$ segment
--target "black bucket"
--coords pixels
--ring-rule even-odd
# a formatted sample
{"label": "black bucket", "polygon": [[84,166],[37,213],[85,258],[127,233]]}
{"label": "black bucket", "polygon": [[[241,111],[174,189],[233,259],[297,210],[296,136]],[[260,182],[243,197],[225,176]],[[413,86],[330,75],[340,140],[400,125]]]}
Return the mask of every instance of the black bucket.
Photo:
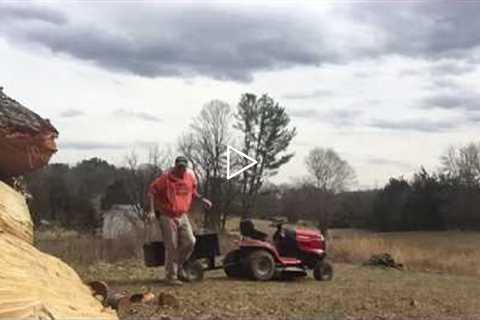
{"label": "black bucket", "polygon": [[145,266],[150,267],[152,267],[163,266],[165,262],[165,252],[164,243],[159,241],[155,241],[151,242],[148,242],[143,245],[144,260]]}

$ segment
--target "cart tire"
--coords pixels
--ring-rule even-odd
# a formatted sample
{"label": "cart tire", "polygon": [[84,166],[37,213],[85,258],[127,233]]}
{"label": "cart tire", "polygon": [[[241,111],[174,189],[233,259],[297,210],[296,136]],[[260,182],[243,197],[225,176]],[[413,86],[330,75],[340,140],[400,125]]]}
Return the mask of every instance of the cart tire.
{"label": "cart tire", "polygon": [[240,261],[239,254],[240,254],[239,250],[233,250],[226,255],[223,261],[224,271],[228,277],[233,278],[240,278],[243,276],[242,267],[240,263]]}
{"label": "cart tire", "polygon": [[333,279],[333,265],[326,261],[318,261],[313,270],[313,272],[314,278],[318,281],[329,281]]}
{"label": "cart tire", "polygon": [[264,250],[256,250],[251,252],[248,258],[248,267],[250,275],[253,280],[260,281],[267,281],[272,279],[275,274],[275,262],[272,255],[268,252]]}
{"label": "cart tire", "polygon": [[186,277],[186,279],[182,279],[180,280],[191,282],[195,282],[202,281],[204,277],[204,270],[203,266],[201,262],[197,260],[188,262],[184,265],[184,269]]}

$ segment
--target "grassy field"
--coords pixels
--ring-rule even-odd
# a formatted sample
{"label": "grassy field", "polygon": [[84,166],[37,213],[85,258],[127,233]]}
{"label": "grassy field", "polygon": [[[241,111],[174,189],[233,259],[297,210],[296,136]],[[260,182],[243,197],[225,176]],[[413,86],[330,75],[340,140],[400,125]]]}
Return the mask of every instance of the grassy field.
{"label": "grassy field", "polygon": [[310,277],[296,281],[263,283],[227,279],[221,270],[208,273],[204,282],[187,284],[179,288],[165,287],[159,279],[163,275],[160,269],[147,269],[138,261],[130,261],[120,264],[99,264],[85,268],[77,268],[85,280],[103,279],[117,290],[126,290],[130,292],[152,291],[156,294],[169,293],[178,298],[178,306],[138,306],[120,315],[124,319],[146,319],[166,314],[173,316],[194,317],[202,316],[202,319],[377,319],[480,319],[480,279],[468,277],[391,270],[348,264],[335,264],[336,276],[332,282],[319,282]]}
{"label": "grassy field", "polygon": [[[164,274],[162,268],[145,268],[142,263],[141,240],[125,238],[113,242],[78,234],[57,232],[40,234],[37,238],[37,247],[60,257],[72,265],[80,274],[84,280],[104,280],[118,291],[168,293],[175,296],[180,304],[176,307],[162,306],[140,306],[120,315],[122,319],[148,319],[165,314],[176,316],[197,317],[202,314],[202,319],[407,319],[480,319],[480,272],[478,264],[480,260],[480,233],[456,232],[413,232],[381,234],[355,230],[331,230],[328,248],[335,267],[335,279],[330,282],[316,282],[311,276],[297,281],[260,283],[227,279],[222,270],[209,272],[204,282],[188,284],[180,288],[165,287],[160,280]],[[371,255],[386,252],[392,254],[395,259],[406,266],[406,271],[361,266]],[[238,221],[232,221],[228,225],[230,234],[222,236],[222,252],[233,246],[233,241],[238,235]],[[272,231],[269,221],[258,221],[258,228],[265,231]]]}
{"label": "grassy field", "polygon": [[480,249],[480,233],[476,232],[449,231],[445,232],[414,232],[392,233],[342,233],[342,231],[334,231],[331,243],[331,252],[334,260],[343,262],[356,263],[366,261],[372,254],[389,253],[399,262],[405,265],[407,269],[418,271],[447,273],[451,274],[475,276],[480,277]]}

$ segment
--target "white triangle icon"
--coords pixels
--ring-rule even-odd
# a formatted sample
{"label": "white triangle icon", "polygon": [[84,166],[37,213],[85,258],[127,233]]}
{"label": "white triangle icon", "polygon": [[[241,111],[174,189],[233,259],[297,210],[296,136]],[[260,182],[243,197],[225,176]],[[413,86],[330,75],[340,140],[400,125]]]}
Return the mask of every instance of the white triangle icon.
{"label": "white triangle icon", "polygon": [[[227,180],[228,180],[236,176],[254,166],[258,163],[258,161],[229,145],[227,145]],[[249,164],[245,166],[241,169],[231,174],[230,173],[231,161],[230,154],[231,150],[232,150],[239,155],[249,160],[250,162]]]}

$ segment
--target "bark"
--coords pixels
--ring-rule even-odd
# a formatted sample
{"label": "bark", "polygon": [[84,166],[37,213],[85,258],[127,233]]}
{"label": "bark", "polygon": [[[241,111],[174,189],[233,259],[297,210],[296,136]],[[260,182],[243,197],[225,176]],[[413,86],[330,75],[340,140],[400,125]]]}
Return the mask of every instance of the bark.
{"label": "bark", "polygon": [[46,165],[52,156],[57,151],[55,140],[58,136],[58,132],[50,123],[47,119],[44,119],[34,112],[28,109],[15,100],[7,96],[0,86],[0,148],[1,152],[0,161],[0,178],[5,179],[21,175],[28,172],[38,169]]}

